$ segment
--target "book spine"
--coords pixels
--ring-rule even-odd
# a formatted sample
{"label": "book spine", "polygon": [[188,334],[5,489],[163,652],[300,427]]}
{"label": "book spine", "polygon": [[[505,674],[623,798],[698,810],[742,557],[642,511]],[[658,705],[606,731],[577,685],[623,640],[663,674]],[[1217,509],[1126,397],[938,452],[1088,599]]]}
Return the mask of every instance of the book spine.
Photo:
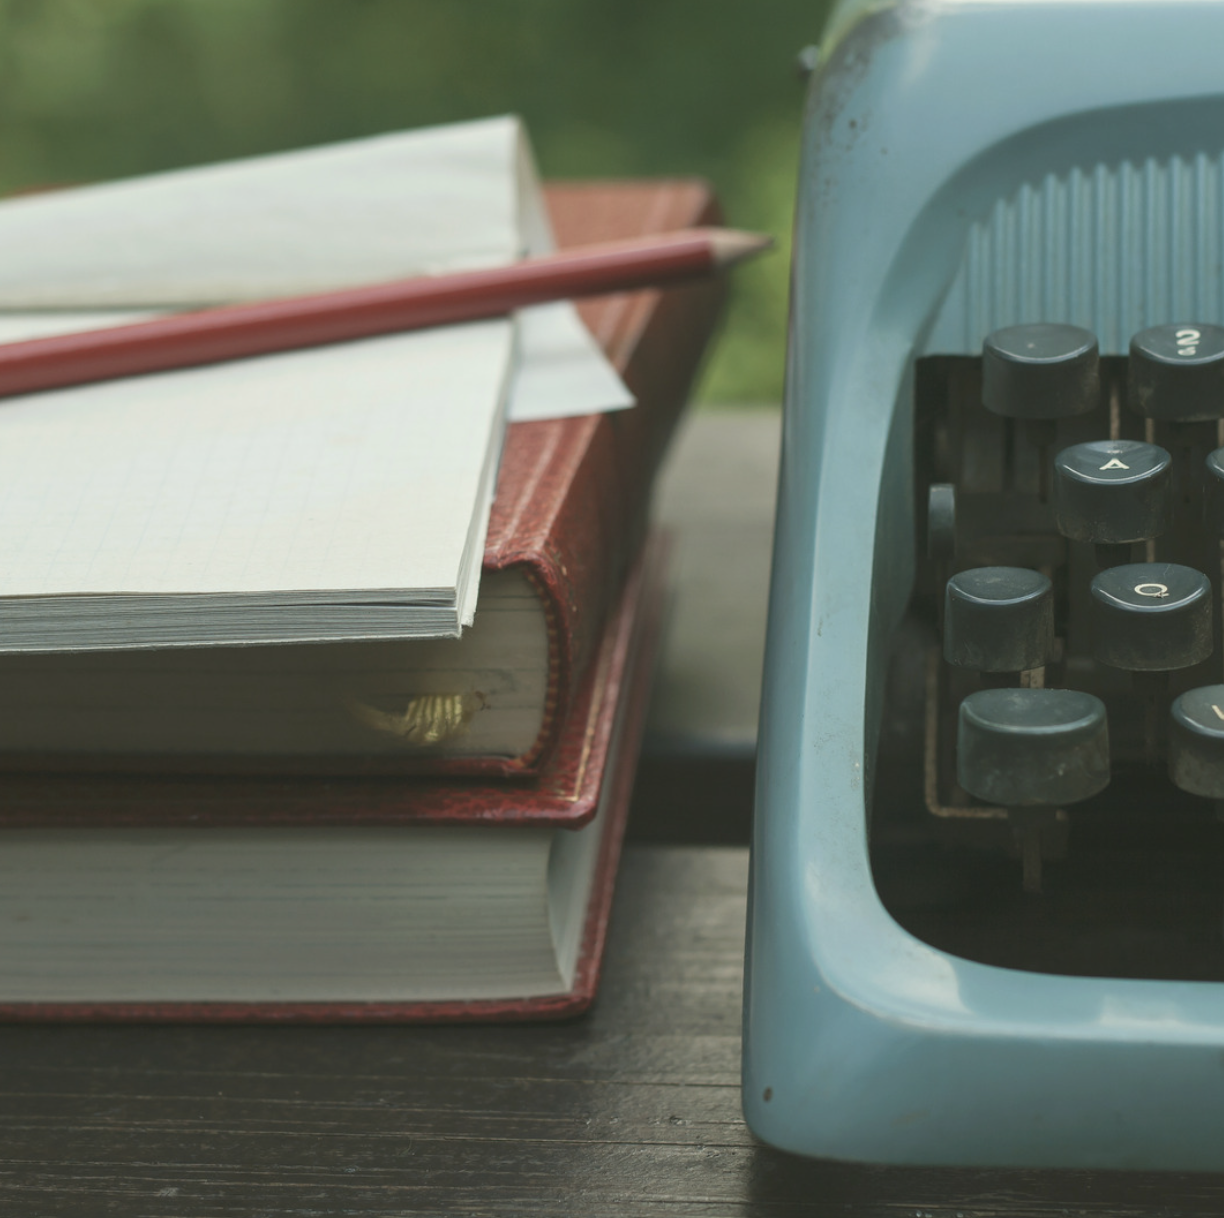
{"label": "book spine", "polygon": [[[510,777],[535,773],[555,742],[576,689],[595,650],[630,563],[645,536],[654,479],[684,405],[725,292],[724,280],[714,278],[679,288],[638,292],[580,304],[580,313],[637,400],[636,408],[604,414],[510,425],[484,557],[484,573],[520,567],[540,594],[550,643],[549,677],[542,728],[532,748],[520,757],[440,760],[433,772]],[[715,223],[721,218],[710,190],[694,182],[679,188],[660,183],[654,196],[631,198],[646,215],[625,219],[639,232]]]}
{"label": "book spine", "polygon": [[[504,775],[532,772],[551,748],[601,631],[610,605],[623,578],[626,559],[638,538],[628,535],[621,520],[620,491],[605,415],[558,421],[568,425],[556,439],[553,479],[564,484],[556,495],[537,501],[547,509],[531,522],[530,529],[485,552],[485,571],[520,568],[541,597],[549,639],[549,677],[541,731],[532,749],[522,757],[506,761],[498,771]],[[532,447],[538,439],[529,433],[522,438]],[[525,424],[524,430],[541,428],[541,424]]]}

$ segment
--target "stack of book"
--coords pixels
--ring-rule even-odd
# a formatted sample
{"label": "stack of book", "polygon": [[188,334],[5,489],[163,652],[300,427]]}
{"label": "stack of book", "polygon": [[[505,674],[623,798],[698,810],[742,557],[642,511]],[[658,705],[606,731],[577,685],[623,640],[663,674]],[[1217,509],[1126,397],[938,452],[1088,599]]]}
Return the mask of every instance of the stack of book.
{"label": "stack of book", "polygon": [[[716,281],[605,298],[580,306],[548,305],[501,319],[27,395],[0,402],[0,1018],[331,1019],[537,1018],[581,1011],[594,992],[661,617],[661,548],[646,529],[651,483],[717,311],[721,288]],[[709,190],[694,182],[536,188],[517,123],[495,121],[0,203],[0,341],[120,324],[170,310],[299,293],[510,259],[548,247],[551,225],[563,246],[683,228],[715,219]]]}

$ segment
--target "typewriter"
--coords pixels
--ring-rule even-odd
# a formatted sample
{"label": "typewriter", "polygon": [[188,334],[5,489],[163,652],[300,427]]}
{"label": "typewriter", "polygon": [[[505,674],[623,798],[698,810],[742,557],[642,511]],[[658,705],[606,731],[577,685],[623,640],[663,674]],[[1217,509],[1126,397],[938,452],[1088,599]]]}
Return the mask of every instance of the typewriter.
{"label": "typewriter", "polygon": [[811,83],[802,160],[780,491],[758,765],[745,1000],[744,1109],[763,1139],[799,1154],[883,1163],[1224,1169],[1224,56],[1224,3],[1202,0],[896,0],[837,7]]}

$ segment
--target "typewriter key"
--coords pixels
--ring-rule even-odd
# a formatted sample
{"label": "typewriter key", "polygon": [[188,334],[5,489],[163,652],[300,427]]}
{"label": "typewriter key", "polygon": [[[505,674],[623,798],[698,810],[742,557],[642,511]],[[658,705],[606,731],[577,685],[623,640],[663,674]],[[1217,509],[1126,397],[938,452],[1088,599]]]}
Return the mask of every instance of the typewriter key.
{"label": "typewriter key", "polygon": [[944,622],[944,655],[950,664],[983,672],[1017,672],[1042,667],[1052,656],[1054,637],[1054,611],[1051,581],[1038,571],[1013,567],[984,567],[961,572],[950,578],[946,584]]}
{"label": "typewriter key", "polygon": [[1174,784],[1189,793],[1219,800],[1224,798],[1224,684],[1191,689],[1174,700],[1170,709],[1169,738],[1169,775]]}
{"label": "typewriter key", "polygon": [[1064,689],[981,689],[965,698],[959,709],[957,768],[959,784],[976,797],[1011,809],[1032,806],[1054,807],[1088,798],[1102,790],[1109,782],[1109,743],[1105,705],[1095,695]]}
{"label": "typewriter key", "polygon": [[1125,564],[1098,573],[1091,582],[1094,623],[1094,653],[1097,660],[1116,668],[1140,672],[1165,672],[1192,666],[1207,658],[1213,650],[1211,585],[1204,574],[1185,566],[1168,563]]}
{"label": "typewriter key", "polygon": [[1224,448],[1211,452],[1206,459],[1206,477],[1204,491],[1204,513],[1207,527],[1213,531],[1217,537],[1224,539]]}
{"label": "typewriter key", "polygon": [[991,412],[1008,418],[1050,420],[1086,414],[1100,402],[1099,356],[1097,338],[1088,330],[1065,324],[1039,323],[1006,327],[987,336],[983,348],[983,403]]}
{"label": "typewriter key", "polygon": [[1153,327],[1137,334],[1131,339],[1128,373],[1128,405],[1139,414],[1152,419],[1189,422],[1213,420],[1224,417],[1224,327],[1195,323],[1180,323]]}
{"label": "typewriter key", "polygon": [[1171,503],[1171,456],[1163,447],[1131,440],[1105,440],[1077,444],[1063,450],[1055,460],[1053,505],[1058,529],[1065,536],[1075,540],[1111,545],[1126,544],[1156,538],[1168,528]]}

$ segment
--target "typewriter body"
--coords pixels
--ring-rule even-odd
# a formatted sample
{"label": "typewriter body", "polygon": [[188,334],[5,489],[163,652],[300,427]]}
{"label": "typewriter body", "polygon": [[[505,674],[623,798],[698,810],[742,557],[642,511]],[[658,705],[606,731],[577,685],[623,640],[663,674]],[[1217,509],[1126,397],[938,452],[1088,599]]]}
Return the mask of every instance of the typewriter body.
{"label": "typewriter body", "polygon": [[753,1131],[799,1154],[887,1163],[1224,1169],[1224,649],[1221,639],[1224,438],[1224,3],[1198,0],[900,0],[838,7],[812,80],[802,162],[778,518],[758,767],[745,1002],[744,1106]]}

